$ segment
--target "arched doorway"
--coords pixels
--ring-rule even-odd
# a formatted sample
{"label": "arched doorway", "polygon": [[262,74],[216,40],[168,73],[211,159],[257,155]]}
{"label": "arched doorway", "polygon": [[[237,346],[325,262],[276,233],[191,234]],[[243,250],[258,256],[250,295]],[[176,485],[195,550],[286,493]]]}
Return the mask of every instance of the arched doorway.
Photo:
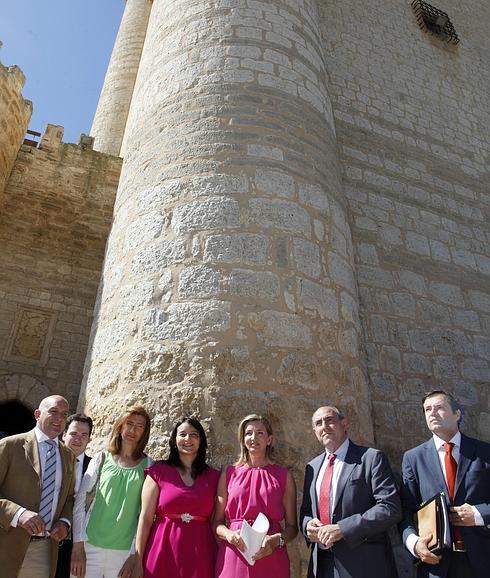
{"label": "arched doorway", "polygon": [[0,438],[10,435],[25,432],[33,428],[35,424],[35,419],[32,411],[19,401],[8,401],[0,403]]}

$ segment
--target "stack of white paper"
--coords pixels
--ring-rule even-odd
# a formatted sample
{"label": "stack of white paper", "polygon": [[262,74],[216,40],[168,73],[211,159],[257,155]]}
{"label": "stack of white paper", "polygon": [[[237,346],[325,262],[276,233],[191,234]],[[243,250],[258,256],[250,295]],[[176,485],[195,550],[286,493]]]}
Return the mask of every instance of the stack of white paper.
{"label": "stack of white paper", "polygon": [[252,559],[253,557],[261,547],[265,536],[266,536],[269,528],[269,522],[267,517],[263,513],[259,513],[255,521],[251,527],[245,519],[242,525],[240,535],[246,547],[245,551],[242,554],[249,565],[254,565],[255,561]]}

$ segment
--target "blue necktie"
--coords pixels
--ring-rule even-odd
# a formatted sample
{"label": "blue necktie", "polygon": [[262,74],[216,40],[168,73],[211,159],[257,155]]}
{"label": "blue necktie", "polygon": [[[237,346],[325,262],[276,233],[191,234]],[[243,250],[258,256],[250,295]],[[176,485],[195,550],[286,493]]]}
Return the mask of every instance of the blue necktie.
{"label": "blue necktie", "polygon": [[56,466],[56,457],[57,447],[54,440],[47,440],[42,443],[47,444],[48,448],[43,475],[41,496],[39,514],[48,529],[50,528],[52,515],[52,510],[55,488]]}

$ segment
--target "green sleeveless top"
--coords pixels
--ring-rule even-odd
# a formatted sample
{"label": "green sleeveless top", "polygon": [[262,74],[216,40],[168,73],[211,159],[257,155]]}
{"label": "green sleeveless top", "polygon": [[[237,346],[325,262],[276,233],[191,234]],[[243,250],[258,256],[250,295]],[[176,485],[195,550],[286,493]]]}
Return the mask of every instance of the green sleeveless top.
{"label": "green sleeveless top", "polygon": [[99,484],[86,530],[88,543],[96,547],[119,550],[130,550],[136,531],[140,507],[141,492],[144,479],[144,470],[148,465],[148,457],[143,458],[135,467],[120,467],[114,460],[112,454],[106,451],[106,456],[101,470]]}

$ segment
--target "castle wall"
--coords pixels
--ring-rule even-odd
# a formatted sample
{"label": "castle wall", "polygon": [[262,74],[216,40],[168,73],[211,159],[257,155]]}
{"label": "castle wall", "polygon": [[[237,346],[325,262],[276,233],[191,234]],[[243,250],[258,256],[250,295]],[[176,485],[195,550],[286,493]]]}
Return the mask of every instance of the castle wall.
{"label": "castle wall", "polygon": [[7,181],[11,172],[17,153],[27,129],[32,112],[32,106],[30,102],[23,99],[21,92],[26,78],[17,66],[5,67],[0,62],[0,201]]}
{"label": "castle wall", "polygon": [[490,254],[488,172],[488,120],[489,38],[485,24],[490,18],[488,1],[478,1],[469,6],[455,0],[434,0],[433,5],[448,13],[462,42],[454,48],[420,31],[409,3],[378,0],[320,0],[322,26],[332,101],[357,264],[357,275],[377,445],[388,450],[397,469],[402,451],[427,437],[419,400],[424,391],[441,387],[453,390],[467,406],[466,431],[484,439],[490,439],[490,337]]}
{"label": "castle wall", "polygon": [[113,204],[120,170],[120,159],[101,154],[79,145],[61,143],[63,128],[49,125],[39,147],[21,146],[0,206],[0,401],[18,400],[33,409],[44,396],[56,392],[67,396],[72,406],[76,407],[105,244],[111,220]]}

